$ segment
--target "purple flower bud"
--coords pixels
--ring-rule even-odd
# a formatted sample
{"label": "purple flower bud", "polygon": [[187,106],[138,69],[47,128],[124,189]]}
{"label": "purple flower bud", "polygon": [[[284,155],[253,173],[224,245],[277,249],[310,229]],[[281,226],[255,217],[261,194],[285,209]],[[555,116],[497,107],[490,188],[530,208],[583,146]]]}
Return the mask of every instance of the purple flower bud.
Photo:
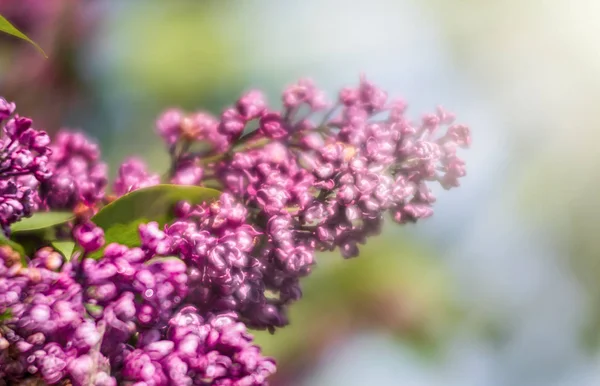
{"label": "purple flower bud", "polygon": [[104,189],[108,182],[106,164],[99,161],[100,153],[97,144],[90,141],[81,133],[60,131],[52,148],[52,152],[48,164],[54,175],[42,184],[41,191],[41,197],[49,209],[72,209],[78,204],[94,205],[104,198]]}
{"label": "purple flower bud", "polygon": [[359,255],[359,251],[355,241],[350,240],[345,242],[340,245],[340,250],[344,258],[350,258],[355,257]]}
{"label": "purple flower bud", "polygon": [[261,117],[266,109],[267,106],[264,96],[260,91],[256,90],[252,90],[245,94],[237,101],[236,106],[237,110],[242,117],[246,120],[250,120]]}
{"label": "purple flower bud", "polygon": [[336,170],[335,171],[335,166],[330,163],[321,163],[323,164],[318,164],[315,166],[314,173],[321,179],[325,180],[333,176]]}
{"label": "purple flower bud", "polygon": [[55,343],[50,343],[44,347],[45,355],[35,362],[39,369],[44,381],[50,384],[56,383],[64,377],[68,361],[67,355],[59,345]]}
{"label": "purple flower bud", "polygon": [[14,113],[16,109],[16,105],[14,103],[8,102],[4,98],[0,97],[0,121],[4,120],[8,118]]}
{"label": "purple flower bud", "polygon": [[40,131],[28,130],[26,133],[28,138],[22,138],[26,136],[24,135],[22,136],[21,141],[26,141],[29,147],[35,151],[39,152],[41,154],[45,154],[50,152],[49,147],[51,141],[50,138],[46,132]]}
{"label": "purple flower bud", "polygon": [[269,113],[261,117],[259,125],[259,129],[262,134],[268,138],[276,139],[280,139],[285,137],[288,133],[284,123],[279,113]]}
{"label": "purple flower bud", "polygon": [[88,222],[83,224],[76,226],[73,231],[73,237],[77,242],[85,251],[87,253],[95,251],[101,248],[104,244],[104,232],[101,228],[90,222]]}
{"label": "purple flower bud", "polygon": [[117,383],[114,377],[111,376],[107,373],[103,371],[99,371],[95,373],[94,380],[94,386],[117,386]]}
{"label": "purple flower bud", "polygon": [[133,300],[134,295],[130,292],[125,292],[118,301],[114,303],[114,309],[115,315],[123,319],[124,320],[128,320],[133,318],[135,314],[135,306]]}
{"label": "purple flower bud", "polygon": [[143,350],[136,350],[128,354],[125,360],[125,365],[122,372],[123,377],[127,380],[144,382],[147,384],[161,384],[156,382],[160,377],[161,368],[159,364],[152,361],[149,355],[147,355]]}
{"label": "purple flower bud", "polygon": [[211,212],[215,215],[214,220],[215,225],[219,225],[225,222],[232,224],[240,224],[245,221],[247,214],[246,208],[242,205],[236,202],[233,196],[226,193],[221,195],[220,200],[210,206]]}
{"label": "purple flower bud", "polygon": [[147,172],[146,164],[142,161],[136,158],[129,158],[120,166],[117,179],[115,180],[113,188],[114,193],[120,196],[135,190],[156,185],[160,183],[160,176],[157,174],[151,174]]}
{"label": "purple flower bud", "polygon": [[456,157],[453,156],[448,158],[447,163],[444,168],[445,169],[445,173],[441,179],[440,182],[445,189],[449,189],[453,187],[457,187],[460,185],[459,178],[466,176],[466,170],[464,161]]}
{"label": "purple flower bud", "polygon": [[20,136],[32,126],[32,120],[28,118],[16,115],[12,119],[7,122],[4,128],[4,130],[8,136],[12,140],[18,140]]}
{"label": "purple flower bud", "polygon": [[357,190],[353,185],[347,184],[342,186],[341,186],[337,195],[337,196],[341,203],[346,204],[350,204],[356,199],[358,195],[358,191]]}
{"label": "purple flower bud", "polygon": [[221,123],[219,127],[219,132],[229,138],[235,138],[239,137],[242,133],[244,129],[246,123],[244,117],[239,114],[235,109],[229,108],[222,113],[221,118]]}
{"label": "purple flower bud", "polygon": [[90,321],[86,321],[79,326],[75,331],[73,338],[73,344],[76,348],[82,352],[86,352],[97,345],[101,340],[101,334],[97,330],[96,325]]}
{"label": "purple flower bud", "polygon": [[181,110],[175,109],[170,109],[165,112],[158,118],[157,125],[157,131],[169,146],[175,144],[180,137],[181,133],[180,127],[183,119],[183,114]]}
{"label": "purple flower bud", "polygon": [[325,100],[324,93],[316,88],[311,80],[307,79],[302,79],[295,84],[288,87],[284,92],[282,97],[283,103],[286,108],[295,108],[299,106],[303,103],[307,103],[313,110],[319,110],[327,106],[327,102]]}
{"label": "purple flower bud", "polygon": [[44,305],[35,305],[30,311],[30,315],[32,319],[35,323],[43,323],[49,320],[50,316],[50,309],[48,306]]}
{"label": "purple flower bud", "polygon": [[167,340],[160,341],[148,344],[143,350],[147,352],[150,359],[155,360],[160,360],[170,354],[174,350],[175,346],[174,342]]}
{"label": "purple flower bud", "polygon": [[183,163],[178,166],[172,179],[171,178],[171,183],[179,185],[196,185],[200,183],[202,179],[203,175],[203,169],[193,163]]}
{"label": "purple flower bud", "polygon": [[301,143],[309,149],[316,149],[314,150],[321,148],[324,144],[323,138],[322,138],[320,134],[316,133],[309,133],[303,137]]}
{"label": "purple flower bud", "polygon": [[356,89],[348,87],[344,87],[339,93],[339,98],[338,96],[340,103],[341,103],[346,106],[351,106],[355,104],[359,101],[359,91]]}
{"label": "purple flower bud", "polygon": [[7,228],[9,224],[13,223],[24,217],[29,216],[32,212],[36,205],[32,189],[25,186],[19,186],[16,182],[4,180],[6,181],[0,181],[0,222],[3,228]]}
{"label": "purple flower bud", "polygon": [[279,256],[280,259],[284,265],[286,270],[290,272],[297,272],[304,276],[308,272],[309,266],[313,264],[314,260],[314,252],[310,250],[303,246],[299,246],[286,253],[280,253]]}
{"label": "purple flower bud", "polygon": [[368,111],[373,112],[379,111],[383,109],[387,100],[387,93],[368,81],[362,76],[359,88],[360,101],[365,107]]}
{"label": "purple flower bud", "polygon": [[0,224],[7,233],[9,225],[25,216],[29,216],[31,212],[38,209],[40,202],[38,192],[38,185],[34,178],[40,181],[48,179],[51,175],[47,165],[48,161],[46,154],[50,153],[48,146],[48,137],[46,133],[33,129],[31,119],[15,115],[3,124],[6,119],[14,113],[15,106],[0,97],[0,127],[4,134],[0,141]]}
{"label": "purple flower bud", "polygon": [[46,184],[46,188],[48,191],[48,195],[45,202],[51,207],[72,207],[77,200],[76,189],[76,184],[73,178],[66,174],[57,174]]}
{"label": "purple flower bud", "polygon": [[377,175],[373,173],[367,173],[363,174],[355,175],[355,181],[356,187],[358,191],[364,194],[370,194],[377,186],[379,179]]}
{"label": "purple flower bud", "polygon": [[471,143],[470,131],[468,127],[464,125],[451,125],[448,129],[446,136],[454,141],[458,146],[465,147],[470,147]]}
{"label": "purple flower bud", "polygon": [[158,222],[151,222],[147,224],[140,224],[139,229],[140,235],[142,242],[142,246],[152,252],[153,254],[164,255],[168,254],[171,248],[171,242],[168,238],[166,234],[158,228]]}
{"label": "purple flower bud", "polygon": [[[351,222],[357,221],[362,219],[362,215],[361,212],[357,206],[347,206],[345,209],[345,215],[347,220]],[[365,200],[361,200],[361,203],[363,207],[368,205],[369,204],[365,205],[362,203],[366,201],[372,201],[369,199]],[[375,205],[376,209],[378,209],[378,207],[376,203],[375,204],[371,204],[371,205]]]}
{"label": "purple flower bud", "polygon": [[275,214],[280,212],[283,210],[290,198],[290,194],[288,192],[284,187],[276,186],[266,186],[257,192],[257,201],[268,214]]}

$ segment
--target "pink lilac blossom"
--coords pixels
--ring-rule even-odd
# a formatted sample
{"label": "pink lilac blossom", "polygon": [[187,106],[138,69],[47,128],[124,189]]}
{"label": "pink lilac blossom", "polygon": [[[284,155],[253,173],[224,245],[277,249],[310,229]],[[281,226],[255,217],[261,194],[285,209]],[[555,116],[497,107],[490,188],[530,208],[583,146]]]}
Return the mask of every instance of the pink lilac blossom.
{"label": "pink lilac blossom", "polygon": [[87,138],[84,134],[79,132],[60,131],[51,147],[52,151],[49,162],[49,167],[53,172],[53,176],[42,184],[40,194],[43,204],[49,209],[73,209],[81,203],[91,206],[97,205],[104,199],[106,186],[108,181],[106,164],[100,160],[100,151],[98,145]]}
{"label": "pink lilac blossom", "polygon": [[129,158],[119,167],[118,176],[113,185],[113,191],[117,196],[121,196],[132,191],[143,188],[159,184],[160,182],[160,176],[157,174],[149,173],[145,164],[143,161],[137,158]]}
{"label": "pink lilac blossom", "polygon": [[201,316],[194,306],[185,306],[171,319],[165,335],[156,334],[139,348],[130,352],[125,356],[121,379],[127,381],[161,385],[240,385],[265,385],[267,378],[275,372],[275,362],[262,356],[258,347],[252,344],[252,337],[248,333],[244,324],[238,322],[235,314],[231,313]]}
{"label": "pink lilac blossom", "polygon": [[[50,385],[69,378],[77,385],[91,384],[78,381],[77,371],[82,370],[72,365],[83,356],[90,355],[102,337],[97,325],[86,319],[83,301],[83,290],[80,284],[76,282],[72,264],[60,262],[61,268],[55,262],[48,264],[48,250],[40,250],[32,260],[29,267],[23,267],[10,249],[4,248],[0,253],[0,314],[4,315],[0,328],[0,377],[7,382],[17,382],[28,376],[37,376]],[[110,376],[99,368],[97,377],[107,381],[95,385],[115,385]],[[94,353],[97,360],[101,363],[106,358],[100,353]]]}
{"label": "pink lilac blossom", "polygon": [[[202,385],[263,385],[275,369],[274,360],[264,357],[235,313],[201,313],[189,303],[187,266],[182,260],[155,254],[169,250],[156,224],[140,225],[141,247],[129,248],[116,244],[107,245],[102,260],[85,259],[66,263],[59,253],[48,247],[40,249],[27,267],[21,265],[20,256],[7,247],[0,247],[0,335],[0,378],[10,382],[17,382],[32,376],[52,385],[67,380],[74,385],[110,386],[127,382],[145,382],[149,385],[185,385],[190,383]],[[103,244],[104,233],[90,222],[74,227],[73,237],[84,249],[84,255]]]}
{"label": "pink lilac blossom", "polygon": [[30,215],[38,208],[38,185],[50,179],[52,174],[47,157],[52,153],[49,147],[50,139],[46,133],[32,128],[32,120],[15,114],[16,108],[15,104],[11,103],[0,97],[0,127],[2,131],[0,139],[0,224],[4,233],[8,235],[10,224]]}
{"label": "pink lilac blossom", "polygon": [[[385,214],[401,225],[431,216],[435,199],[429,186],[436,182],[446,189],[456,187],[467,172],[456,151],[471,144],[468,127],[453,123],[455,117],[441,108],[414,123],[405,116],[406,105],[401,101],[389,100],[387,93],[362,77],[358,86],[343,89],[332,106],[311,80],[302,80],[283,91],[281,112],[270,109],[262,92],[250,90],[217,118],[203,112],[188,114],[176,109],[167,110],[157,121],[157,129],[166,144],[172,160],[165,181],[181,185],[212,186],[224,191],[218,200],[197,205],[181,202],[175,207],[175,220],[163,226],[153,221],[139,226],[140,245],[106,244],[104,230],[79,217],[69,234],[79,250],[68,260],[50,246],[40,246],[27,264],[9,246],[0,246],[0,377],[12,383],[34,378],[50,384],[65,382],[75,385],[266,385],[276,368],[274,360],[263,356],[246,328],[275,330],[288,324],[287,307],[302,297],[301,278],[311,273],[316,262],[316,251],[339,250],[344,258],[359,255],[358,246],[381,230]],[[10,224],[35,210],[70,209],[76,212],[79,205],[97,208],[108,201],[106,167],[100,160],[99,148],[81,133],[62,132],[51,148],[46,134],[31,129],[31,121],[14,115],[15,106],[0,98],[0,118],[6,138],[0,144],[5,163],[0,163],[0,220],[5,230]],[[160,183],[160,176],[149,172],[143,161],[131,157],[120,166],[112,191],[114,197]],[[101,249],[103,255],[97,260],[90,256]]]}
{"label": "pink lilac blossom", "polygon": [[299,276],[309,272],[312,261],[308,255],[308,261],[297,261],[297,266],[290,268],[293,273],[291,282],[286,275],[288,266],[283,267],[276,261],[252,254],[263,235],[258,228],[248,222],[248,211],[243,205],[236,203],[231,195],[225,193],[218,202],[194,207],[180,207],[181,219],[168,226],[165,232],[171,243],[171,253],[180,256],[187,265],[190,291],[189,302],[205,312],[236,311],[249,326],[257,328],[270,328],[284,326],[287,321],[280,309],[286,303],[273,299],[268,299],[265,293],[267,289],[293,292]]}
{"label": "pink lilac blossom", "polygon": [[[358,86],[340,91],[337,103],[319,120],[315,114],[328,106],[322,93],[308,79],[291,86],[283,94],[283,112],[269,110],[263,94],[253,91],[245,94],[222,114],[218,129],[227,139],[227,149],[219,156],[204,163],[206,177],[198,185],[216,186],[225,192],[216,204],[181,208],[179,220],[164,229],[173,240],[174,250],[190,267],[191,296],[203,312],[234,310],[251,327],[273,329],[287,324],[286,307],[301,296],[300,278],[310,273],[317,251],[338,249],[344,257],[358,256],[360,244],[380,232],[386,213],[399,224],[410,223],[432,215],[435,199],[429,185],[436,182],[446,189],[458,186],[460,177],[465,175],[464,163],[457,155],[457,148],[470,146],[470,135],[467,126],[453,123],[453,115],[440,108],[433,114],[427,114],[418,122],[412,122],[405,115],[406,105],[401,101],[388,99],[388,94],[362,77]],[[182,151],[173,158],[172,176],[185,168],[179,159],[202,161],[202,155]],[[180,111],[175,119],[170,110],[159,121],[159,132],[164,133],[166,116],[172,118],[171,125],[181,127],[187,116]],[[179,140],[174,133],[168,144],[172,147],[189,140],[179,130]],[[252,120],[258,123],[257,131],[241,135]]]}

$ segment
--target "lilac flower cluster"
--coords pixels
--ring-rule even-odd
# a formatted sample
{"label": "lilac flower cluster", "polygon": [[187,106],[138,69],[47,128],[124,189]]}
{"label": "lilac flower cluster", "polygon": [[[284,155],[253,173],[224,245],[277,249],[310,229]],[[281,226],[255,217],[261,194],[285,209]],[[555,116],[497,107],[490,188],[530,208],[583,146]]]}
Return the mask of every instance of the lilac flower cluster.
{"label": "lilac flower cluster", "polygon": [[[19,261],[20,257],[7,247],[3,247],[0,251],[0,313],[4,316],[0,328],[0,377],[7,382],[18,382],[28,375],[36,375],[49,384],[54,384],[66,378],[70,379],[75,385],[88,385],[84,377],[89,375],[81,365],[84,358],[93,356],[100,363],[107,363],[105,357],[96,349],[102,337],[97,325],[85,318],[82,285],[75,280],[72,264],[63,264],[62,258],[57,252],[50,249],[40,249],[28,267],[23,267]],[[109,375],[99,367],[95,373],[96,385],[114,385]]]}
{"label": "lilac flower cluster", "polygon": [[[165,235],[171,247],[169,253],[180,256],[188,267],[189,287],[189,302],[204,312],[236,312],[250,327],[271,329],[287,325],[287,319],[281,309],[287,302],[300,298],[299,277],[309,274],[313,259],[311,250],[301,245],[302,240],[293,240],[291,233],[286,231],[288,217],[273,217],[269,222],[268,230],[264,232],[257,225],[249,223],[250,216],[247,208],[236,202],[231,194],[224,193],[218,202],[193,207],[184,203],[178,207],[179,220],[166,227]],[[286,253],[275,251],[276,247],[295,249]],[[269,292],[280,297],[269,297]]]}
{"label": "lilac flower cluster", "polygon": [[9,225],[29,215],[38,208],[38,197],[37,190],[39,183],[47,180],[52,174],[48,162],[50,138],[44,131],[39,131],[32,128],[32,121],[28,118],[15,114],[16,107],[14,103],[10,103],[0,97],[0,127],[2,131],[0,139],[0,225],[5,234],[9,234]]}
{"label": "lilac flower cluster", "polygon": [[[110,234],[79,215],[66,236],[79,248],[69,260],[52,248],[41,244],[28,263],[9,246],[0,246],[0,377],[12,383],[34,378],[50,384],[97,385],[265,385],[275,370],[275,361],[262,355],[246,328],[275,330],[288,324],[286,309],[302,296],[300,280],[312,271],[318,251],[339,249],[344,258],[358,255],[358,245],[380,231],[386,213],[401,225],[430,216],[435,199],[428,183],[437,182],[446,190],[459,185],[459,178],[465,175],[464,163],[457,155],[457,149],[471,144],[468,127],[453,123],[453,116],[441,109],[414,124],[405,117],[405,103],[388,100],[387,94],[363,78],[357,87],[342,90],[334,104],[327,103],[323,92],[305,79],[283,91],[281,111],[271,110],[261,92],[249,91],[217,118],[203,112],[188,114],[172,108],[158,119],[158,131],[168,148],[172,163],[163,181],[173,184],[207,186],[224,191],[218,200],[195,205],[180,201],[174,210],[175,220],[163,226],[154,221],[139,225],[139,245],[127,246],[104,241]],[[61,132],[50,148],[47,136],[30,128],[31,122],[14,115],[14,106],[0,98],[0,120],[7,138],[0,143],[5,155],[0,183],[13,184],[22,195],[0,194],[0,220],[5,228],[33,210],[98,210],[104,204],[130,192],[161,183],[159,175],[150,172],[141,160],[131,157],[121,165],[109,195],[106,169],[97,146],[80,133]],[[102,251],[99,260],[91,257]]]}
{"label": "lilac flower cluster", "polygon": [[[73,385],[110,386],[127,382],[149,385],[262,385],[275,370],[274,362],[262,355],[236,314],[200,314],[194,306],[189,305],[187,266],[177,258],[155,255],[161,251],[166,252],[163,234],[155,223],[140,226],[141,247],[131,248],[116,244],[107,245],[102,260],[84,259],[67,263],[58,252],[48,247],[40,249],[27,267],[21,265],[20,256],[8,247],[0,247],[0,378],[16,382],[34,375],[51,385],[68,379]],[[103,247],[103,231],[88,222],[75,227],[73,235],[86,253]]]}
{"label": "lilac flower cluster", "polygon": [[93,206],[101,202],[105,194],[104,189],[108,181],[106,164],[100,160],[100,152],[98,146],[81,133],[65,131],[60,131],[51,147],[52,151],[49,162],[49,168],[53,171],[53,176],[42,184],[40,191],[40,195],[44,205],[49,209],[73,209],[80,203]]}
{"label": "lilac flower cluster", "polygon": [[[445,190],[458,186],[460,177],[465,175],[464,163],[457,155],[457,149],[471,144],[467,126],[453,123],[455,117],[441,108],[415,123],[405,117],[406,106],[402,101],[390,100],[385,92],[363,78],[357,87],[342,89],[336,103],[329,109],[323,93],[307,80],[302,80],[283,91],[283,111],[270,111],[262,94],[257,91],[248,92],[222,114],[220,120],[201,112],[187,116],[178,110],[169,110],[157,121],[158,132],[168,144],[172,157],[171,180],[194,169],[199,185],[217,187],[225,192],[219,203],[181,210],[181,220],[167,227],[165,232],[174,239],[175,250],[190,267],[196,301],[207,311],[230,310],[239,313],[251,327],[272,329],[286,324],[285,307],[302,296],[298,280],[310,272],[317,251],[339,249],[344,257],[358,256],[358,248],[368,237],[379,233],[386,213],[402,225],[431,215],[435,198],[430,189],[429,182],[438,182]],[[200,141],[208,148],[202,152],[190,152],[191,144]],[[248,128],[257,125],[256,130],[248,132]]]}
{"label": "lilac flower cluster", "polygon": [[[270,111],[260,91],[252,91],[241,97],[234,106],[226,109],[219,120],[201,112],[187,116],[178,110],[168,110],[158,121],[158,131],[168,144],[173,160],[171,176],[174,180],[193,169],[199,185],[217,185],[255,212],[252,221],[282,216],[288,218],[295,240],[310,232],[310,243],[316,250],[330,250],[339,247],[346,258],[358,254],[356,245],[380,229],[383,214],[387,212],[399,223],[413,222],[431,215],[435,199],[427,183],[437,181],[446,189],[458,186],[460,177],[465,175],[464,162],[457,156],[456,149],[470,145],[470,135],[467,126],[453,123],[454,116],[440,108],[436,113],[425,115],[420,122],[412,123],[404,115],[406,105],[401,101],[389,101],[386,93],[363,78],[357,88],[345,88],[340,93],[337,102],[317,124],[313,118],[327,106],[322,92],[306,79],[286,89],[282,98],[283,112]],[[210,150],[197,153],[189,151],[190,142],[205,142]],[[255,121],[259,128],[250,133],[242,134]],[[257,222],[266,231],[266,221]]]}
{"label": "lilac flower cluster", "polygon": [[122,372],[124,380],[149,384],[164,385],[164,384],[185,385],[198,384],[202,385],[241,386],[261,385],[266,383],[267,378],[275,372],[275,361],[262,357],[259,348],[251,343],[252,338],[247,332],[244,324],[237,322],[236,314],[209,315],[204,319],[193,306],[185,306],[170,320],[165,339],[158,340],[158,334],[148,339],[142,348],[129,352],[125,358]]}

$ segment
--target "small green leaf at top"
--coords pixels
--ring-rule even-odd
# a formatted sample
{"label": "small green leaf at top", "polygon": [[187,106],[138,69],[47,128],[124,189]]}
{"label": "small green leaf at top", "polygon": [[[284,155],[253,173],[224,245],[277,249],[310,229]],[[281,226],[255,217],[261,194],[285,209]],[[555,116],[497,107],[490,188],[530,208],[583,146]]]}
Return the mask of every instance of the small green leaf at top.
{"label": "small green leaf at top", "polygon": [[[154,221],[163,226],[174,219],[174,209],[176,204],[181,201],[186,201],[192,204],[198,204],[215,200],[222,194],[218,190],[194,186],[189,186],[165,184],[161,184],[133,191],[123,196],[102,208],[91,220],[105,231],[105,245],[112,243],[118,243],[130,247],[139,246],[141,241],[139,235],[138,228],[140,224]],[[98,259],[102,256],[103,251],[99,250],[88,256]]]}
{"label": "small green leaf at top", "polygon": [[11,226],[11,233],[38,232],[42,230],[66,223],[75,217],[72,212],[37,212],[30,217],[24,218]]}
{"label": "small green leaf at top", "polygon": [[44,51],[40,46],[19,30],[10,23],[7,19],[0,15],[0,31],[24,40],[31,44],[46,58],[48,57]]}

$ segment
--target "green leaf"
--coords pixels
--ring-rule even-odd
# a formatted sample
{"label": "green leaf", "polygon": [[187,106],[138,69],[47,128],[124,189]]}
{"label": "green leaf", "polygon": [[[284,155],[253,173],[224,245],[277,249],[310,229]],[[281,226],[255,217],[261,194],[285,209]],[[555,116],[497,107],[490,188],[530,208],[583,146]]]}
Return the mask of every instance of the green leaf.
{"label": "green leaf", "polygon": [[0,245],[7,245],[9,246],[15,251],[22,255],[26,254],[25,253],[23,246],[5,237],[3,233],[1,231],[0,233]]}
{"label": "green leaf", "polygon": [[147,266],[157,263],[175,260],[183,261],[177,256],[159,256],[161,257],[156,257],[149,260],[144,263],[144,265],[148,265]]}
{"label": "green leaf", "polygon": [[0,314],[0,322],[8,320],[12,318],[13,317],[12,313],[12,309],[8,308],[10,309],[5,310],[4,312]]}
{"label": "green leaf", "polygon": [[88,314],[92,316],[93,317],[98,317],[102,315],[103,307],[102,307],[98,305],[87,303],[85,303],[84,306]]}
{"label": "green leaf", "polygon": [[10,23],[7,19],[0,15],[0,32],[4,32],[24,40],[30,43],[46,58],[48,57],[42,48],[36,43],[20,31]]}
{"label": "green leaf", "polygon": [[[105,237],[106,245],[114,242],[131,247],[141,245],[138,230],[139,224],[157,221],[160,227],[174,219],[174,206],[181,201],[187,201],[193,204],[216,200],[221,194],[218,190],[194,186],[187,186],[164,184],[137,190],[123,196],[102,208],[91,220],[105,231]],[[99,258],[103,255],[101,250],[89,255],[93,258]]]}
{"label": "green leaf", "polygon": [[[37,250],[39,250],[41,246],[46,246],[48,243],[47,239],[43,233],[30,233],[25,232],[21,233],[12,234],[10,240],[15,243],[21,246],[24,252],[22,256],[33,256]],[[26,259],[22,259],[25,265]]]}
{"label": "green leaf", "polygon": [[31,217],[25,218],[11,226],[11,233],[32,232],[41,230],[63,224],[75,218],[73,212],[36,212]]}
{"label": "green leaf", "polygon": [[65,257],[66,261],[69,261],[72,256],[75,247],[75,243],[72,241],[63,241],[55,240],[51,242],[51,244],[54,249],[59,252]]}

